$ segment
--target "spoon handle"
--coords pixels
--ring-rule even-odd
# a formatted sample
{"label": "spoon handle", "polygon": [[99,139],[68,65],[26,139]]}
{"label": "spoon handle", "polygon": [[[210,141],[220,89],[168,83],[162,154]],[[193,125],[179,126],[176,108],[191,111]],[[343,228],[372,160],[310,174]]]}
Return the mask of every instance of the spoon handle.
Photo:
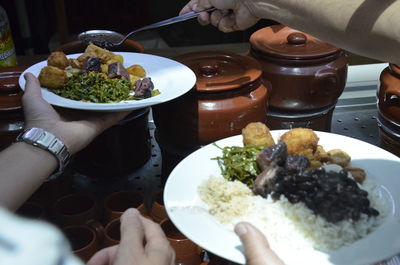
{"label": "spoon handle", "polygon": [[[164,26],[183,21],[191,19],[196,17],[201,13],[192,11],[175,17],[160,21],[134,30],[125,36],[124,40],[126,39],[133,34],[136,33],[140,31],[147,30]],[[201,12],[211,12],[217,9],[211,8],[203,11]]]}

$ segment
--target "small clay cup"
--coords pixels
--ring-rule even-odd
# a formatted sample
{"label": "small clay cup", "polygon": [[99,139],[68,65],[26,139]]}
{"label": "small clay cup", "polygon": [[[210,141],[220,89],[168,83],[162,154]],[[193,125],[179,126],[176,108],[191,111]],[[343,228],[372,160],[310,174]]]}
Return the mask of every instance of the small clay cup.
{"label": "small clay cup", "polygon": [[104,242],[103,246],[106,247],[107,247],[119,244],[121,236],[120,231],[120,224],[121,226],[120,219],[118,218],[111,220],[105,227],[104,236]]}
{"label": "small clay cup", "polygon": [[176,257],[176,264],[193,265],[199,265],[201,262],[201,248],[194,243],[181,233],[174,225],[169,219],[164,219],[160,224],[160,225],[172,247],[175,251]]}
{"label": "small clay cup", "polygon": [[143,216],[148,216],[147,209],[144,202],[144,197],[142,193],[137,191],[120,191],[109,194],[104,200],[104,212],[105,216],[104,218],[105,224],[116,218],[118,218],[122,215],[124,211],[130,208],[136,208]]}
{"label": "small clay cup", "polygon": [[85,262],[87,262],[100,248],[102,242],[103,236],[104,231],[95,229],[88,225],[75,225],[71,226],[67,226],[61,229],[69,241],[72,247],[73,253]]}
{"label": "small clay cup", "polygon": [[56,224],[62,227],[72,225],[81,225],[86,223],[90,220],[97,220],[97,209],[95,201],[91,196],[82,194],[70,194],[60,198],[54,203],[53,208],[53,217]]}
{"label": "small clay cup", "polygon": [[158,223],[159,223],[168,217],[164,204],[163,196],[163,192],[157,192],[153,197],[153,201],[151,210],[150,215],[152,219],[153,220]]}
{"label": "small clay cup", "polygon": [[27,218],[34,219],[45,219],[46,214],[45,210],[43,206],[35,202],[31,202],[30,201],[26,202],[15,212],[19,215]]}

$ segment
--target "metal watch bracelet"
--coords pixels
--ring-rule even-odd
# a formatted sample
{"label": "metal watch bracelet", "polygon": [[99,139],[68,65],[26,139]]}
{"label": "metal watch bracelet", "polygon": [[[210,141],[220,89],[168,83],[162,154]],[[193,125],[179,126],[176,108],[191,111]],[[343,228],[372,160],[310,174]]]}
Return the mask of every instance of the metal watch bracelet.
{"label": "metal watch bracelet", "polygon": [[42,149],[47,151],[51,153],[57,159],[58,163],[58,170],[55,172],[63,172],[63,171],[69,162],[71,156],[67,148],[64,143],[52,134],[40,128],[31,128],[26,130],[17,136],[16,141],[17,143],[22,141]]}

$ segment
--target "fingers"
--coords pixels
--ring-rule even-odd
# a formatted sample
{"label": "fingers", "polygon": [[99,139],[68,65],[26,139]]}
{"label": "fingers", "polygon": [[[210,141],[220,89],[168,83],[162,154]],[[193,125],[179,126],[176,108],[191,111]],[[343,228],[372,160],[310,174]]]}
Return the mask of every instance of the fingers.
{"label": "fingers", "polygon": [[143,256],[144,252],[143,244],[144,236],[144,230],[139,211],[132,208],[125,211],[121,218],[121,239],[119,247],[117,251],[115,265],[126,265],[133,264],[134,261]]}
{"label": "fingers", "polygon": [[237,30],[235,26],[236,24],[235,19],[235,15],[227,10],[215,10],[211,15],[211,23],[221,31],[224,32],[231,32]]}
{"label": "fingers", "polygon": [[168,240],[167,239],[163,231],[159,225],[148,219],[144,218],[142,220],[144,227],[145,231],[146,245],[145,250],[148,255],[150,255],[153,251],[154,253],[161,252],[165,254],[163,255],[169,255],[174,254]]}
{"label": "fingers", "polygon": [[179,15],[181,15],[189,12],[194,11],[194,7],[198,5],[197,4],[198,0],[192,0],[188,2],[182,9],[179,13]]}
{"label": "fingers", "polygon": [[284,264],[276,254],[270,247],[268,242],[266,238],[260,231],[250,224],[245,222],[235,225],[235,233],[239,236],[242,243],[244,247],[246,259],[247,260],[246,264],[253,265],[282,265]]}
{"label": "fingers", "polygon": [[95,253],[90,259],[87,263],[87,265],[107,265],[112,264],[112,262],[114,259],[117,251],[118,245],[116,245],[111,247],[105,248]]}

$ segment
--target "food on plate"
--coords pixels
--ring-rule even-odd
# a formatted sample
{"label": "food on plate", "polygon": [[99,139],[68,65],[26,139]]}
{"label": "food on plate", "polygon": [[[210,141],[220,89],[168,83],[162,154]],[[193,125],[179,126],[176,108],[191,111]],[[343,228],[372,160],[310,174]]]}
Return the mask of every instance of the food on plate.
{"label": "food on plate", "polygon": [[308,160],[302,156],[289,155],[284,142],[281,142],[277,145],[264,149],[257,158],[258,165],[262,165],[262,172],[258,175],[253,187],[254,193],[263,197],[271,196],[275,200],[279,200],[282,195],[291,203],[303,202],[315,214],[324,218],[329,222],[335,223],[344,220],[359,220],[362,214],[368,217],[380,215],[378,211],[370,206],[366,191],[360,188],[355,180],[349,176],[347,171],[341,167],[339,171],[329,170],[322,168],[307,170],[308,166]]}
{"label": "food on plate", "polygon": [[219,168],[220,166],[222,176],[229,180],[239,180],[244,183],[250,187],[252,186],[256,176],[261,172],[257,164],[256,159],[258,155],[262,150],[264,146],[252,146],[248,145],[243,147],[236,146],[226,147],[222,148],[222,156],[214,158],[218,162]]}
{"label": "food on plate", "polygon": [[309,152],[314,153],[317,149],[319,139],[315,132],[311,129],[305,128],[295,128],[285,133],[279,138],[278,142],[285,142],[287,146],[287,150],[289,154],[294,155],[303,155]]}
{"label": "food on plate", "polygon": [[63,70],[70,65],[70,64],[66,56],[63,52],[59,51],[54,51],[56,52],[51,53],[47,60],[48,64],[48,66],[53,66]]}
{"label": "food on plate", "polygon": [[[301,128],[290,130],[279,137],[277,144],[257,150],[250,158],[246,157],[246,165],[256,162],[252,164],[253,172],[259,172],[252,176],[246,176],[245,181],[233,174],[229,175],[236,161],[240,161],[240,155],[246,147],[224,147],[222,156],[213,159],[218,161],[223,177],[211,177],[199,186],[198,191],[201,199],[208,205],[210,214],[214,216],[222,223],[232,228],[234,224],[240,221],[248,221],[259,227],[275,245],[286,245],[292,239],[296,238],[296,245],[300,242],[306,246],[322,250],[331,250],[352,242],[365,236],[382,223],[388,212],[380,201],[378,187],[366,177],[365,170],[349,167],[351,158],[347,153],[337,148],[327,152],[318,143],[318,136],[313,130]],[[233,160],[229,151],[236,149],[238,156]],[[311,161],[320,163],[320,167],[316,168],[312,166]]]}
{"label": "food on plate", "polygon": [[47,66],[43,68],[42,69],[38,77],[39,83],[40,81],[41,86],[46,87],[50,89],[62,89],[67,80],[68,79],[67,74],[65,71],[54,66]]}
{"label": "food on plate", "polygon": [[347,153],[342,150],[338,149],[334,149],[327,152],[327,158],[330,163],[339,165],[343,167],[345,167],[350,163],[351,159],[351,158]]}
{"label": "food on plate", "polygon": [[146,77],[146,71],[142,66],[135,64],[127,68],[124,67],[124,58],[120,55],[99,47],[90,43],[84,53],[77,58],[67,58],[63,52],[57,51],[52,53],[48,58],[47,63],[49,65],[42,68],[39,75],[39,79],[41,86],[47,88],[54,93],[60,96],[74,100],[99,103],[106,103],[119,102],[123,100],[138,100],[158,95],[160,92],[156,89],[150,77]]}
{"label": "food on plate", "polygon": [[243,143],[245,146],[248,145],[255,145],[267,147],[271,146],[275,144],[275,142],[269,131],[269,128],[264,124],[260,122],[252,122],[254,123],[249,123],[246,127],[242,129]]}

